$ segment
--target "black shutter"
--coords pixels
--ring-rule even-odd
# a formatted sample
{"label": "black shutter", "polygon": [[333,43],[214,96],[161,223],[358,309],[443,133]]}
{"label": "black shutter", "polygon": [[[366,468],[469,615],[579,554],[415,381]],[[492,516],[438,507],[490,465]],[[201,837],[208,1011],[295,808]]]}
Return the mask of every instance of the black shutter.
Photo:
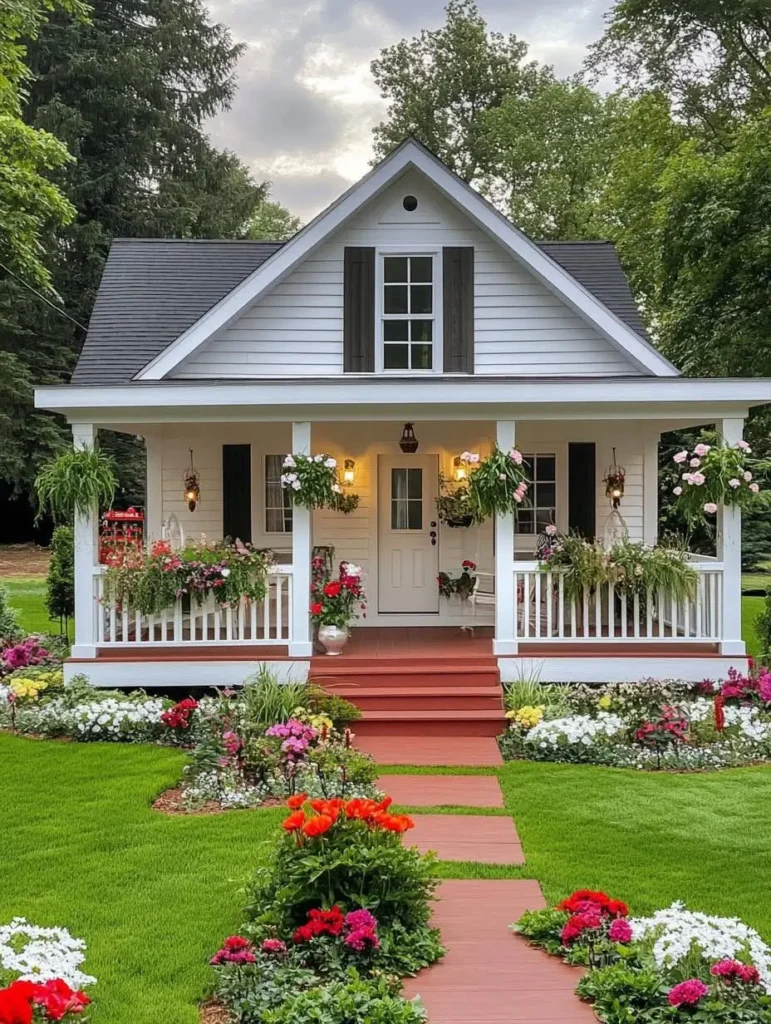
{"label": "black shutter", "polygon": [[372,373],[375,368],[375,249],[371,247],[344,247],[344,371],[351,373]]}
{"label": "black shutter", "polygon": [[223,535],[233,540],[237,538],[246,543],[252,541],[251,477],[251,446],[246,444],[223,445],[222,458],[223,528]]}
{"label": "black shutter", "polygon": [[596,532],[596,452],[595,443],[569,443],[568,450],[568,522],[569,530],[578,534],[588,540],[593,540]]}
{"label": "black shutter", "polygon": [[474,373],[474,247],[444,247],[443,252],[443,312],[444,354],[443,371],[450,373]]}

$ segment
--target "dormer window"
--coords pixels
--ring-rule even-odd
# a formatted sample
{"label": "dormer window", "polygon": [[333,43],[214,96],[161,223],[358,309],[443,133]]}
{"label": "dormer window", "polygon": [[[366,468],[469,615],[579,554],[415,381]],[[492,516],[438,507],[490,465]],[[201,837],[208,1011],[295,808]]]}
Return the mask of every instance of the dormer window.
{"label": "dormer window", "polygon": [[431,372],[437,370],[436,342],[439,334],[437,319],[437,272],[438,258],[435,254],[412,253],[381,255],[380,333],[382,346],[382,370],[387,371],[402,371]]}

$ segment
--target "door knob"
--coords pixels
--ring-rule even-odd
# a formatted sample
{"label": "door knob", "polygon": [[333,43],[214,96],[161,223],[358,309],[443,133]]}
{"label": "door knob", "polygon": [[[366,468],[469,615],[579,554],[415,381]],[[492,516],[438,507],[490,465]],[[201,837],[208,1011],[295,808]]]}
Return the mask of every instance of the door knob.
{"label": "door knob", "polygon": [[431,530],[429,535],[430,535],[431,538],[436,538],[437,535],[435,530]]}
{"label": "door knob", "polygon": [[436,521],[432,521],[430,524],[431,527],[434,528],[437,526],[437,522]]}
{"label": "door knob", "polygon": [[431,546],[436,546],[437,542],[436,538],[434,535],[431,540]]}

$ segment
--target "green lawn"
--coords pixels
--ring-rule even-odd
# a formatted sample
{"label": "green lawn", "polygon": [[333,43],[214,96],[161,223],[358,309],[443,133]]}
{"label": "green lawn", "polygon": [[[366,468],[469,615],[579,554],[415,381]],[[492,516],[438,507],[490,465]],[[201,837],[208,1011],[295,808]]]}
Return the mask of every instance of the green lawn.
{"label": "green lawn", "polygon": [[755,620],[762,610],[765,601],[763,597],[746,597],[742,598],[742,634],[747,647],[747,652],[752,656],[758,656],[760,652],[760,643],[755,631]]}
{"label": "green lawn", "polygon": [[[50,620],[45,605],[46,582],[44,577],[34,576],[20,576],[18,577],[1,577],[0,582],[9,592],[9,604],[16,612],[19,623],[27,632],[45,632],[58,634],[60,629],[59,619]],[[72,623],[70,623],[70,635],[73,635]]]}
{"label": "green lawn", "polygon": [[[152,747],[41,742],[0,734],[0,768],[4,782],[1,817],[0,872],[5,881],[0,893],[0,922],[20,914],[39,924],[62,924],[89,943],[86,969],[98,977],[92,1021],[99,1024],[197,1024],[197,1006],[212,978],[206,962],[223,936],[238,928],[244,885],[254,868],[269,855],[267,840],[280,821],[281,811],[234,812],[216,817],[164,817],[151,810],[152,797],[177,780],[185,759],[178,752]],[[500,770],[508,813],[514,814],[528,860],[524,868],[499,868],[473,864],[441,864],[444,877],[536,877],[550,901],[582,886],[603,887],[644,913],[680,897],[696,908],[740,916],[771,938],[771,897],[767,883],[768,850],[771,843],[771,767],[700,775],[658,775],[585,766],[515,763]]]}
{"label": "green lawn", "polygon": [[267,811],[207,817],[165,817],[151,810],[151,799],[178,779],[185,759],[178,752],[149,746],[41,742],[0,735],[0,774],[4,781],[0,812],[0,922],[19,914],[40,925],[62,925],[88,942],[87,971],[98,977],[92,1021],[96,1024],[197,1024],[197,1005],[212,977],[206,963],[221,939],[238,928],[244,883],[266,854],[264,842],[280,818],[280,811]]}

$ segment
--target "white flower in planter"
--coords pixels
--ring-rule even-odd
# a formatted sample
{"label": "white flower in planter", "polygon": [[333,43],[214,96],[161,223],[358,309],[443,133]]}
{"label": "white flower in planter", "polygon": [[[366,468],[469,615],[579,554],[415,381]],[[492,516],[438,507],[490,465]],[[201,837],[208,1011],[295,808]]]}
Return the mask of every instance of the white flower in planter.
{"label": "white flower in planter", "polygon": [[316,463],[320,463],[324,460],[324,456],[320,454],[315,456],[314,456],[312,461]]}
{"label": "white flower in planter", "polygon": [[673,458],[673,461],[678,464],[685,462],[688,459],[689,453],[685,450],[678,452]]}
{"label": "white flower in planter", "polygon": [[746,482],[750,482],[753,478],[753,474],[749,471],[745,471],[743,475],[743,477]]}
{"label": "white flower in planter", "polygon": [[298,492],[301,488],[301,484],[298,480],[294,480],[291,484],[292,489]]}
{"label": "white flower in planter", "polygon": [[230,576],[231,570],[228,568],[222,568],[221,573],[222,577],[226,578]]}
{"label": "white flower in planter", "polygon": [[734,489],[740,487],[741,481],[737,478],[733,478],[728,481],[729,486]]}
{"label": "white flower in planter", "polygon": [[334,482],[331,486],[332,491],[335,493],[341,493],[342,489],[340,485]]}
{"label": "white flower in planter", "polygon": [[296,464],[295,460],[292,455],[287,455],[283,462],[283,468],[295,468]]}
{"label": "white flower in planter", "polygon": [[348,576],[353,576],[357,577],[362,575],[362,567],[357,565],[353,563],[346,563],[345,571]]}
{"label": "white flower in planter", "polygon": [[679,486],[678,486],[673,489],[673,493],[677,496],[681,495],[683,492],[683,488]]}
{"label": "white flower in planter", "polygon": [[332,469],[336,468],[337,464],[336,460],[332,457],[328,457],[324,462],[324,466]]}

